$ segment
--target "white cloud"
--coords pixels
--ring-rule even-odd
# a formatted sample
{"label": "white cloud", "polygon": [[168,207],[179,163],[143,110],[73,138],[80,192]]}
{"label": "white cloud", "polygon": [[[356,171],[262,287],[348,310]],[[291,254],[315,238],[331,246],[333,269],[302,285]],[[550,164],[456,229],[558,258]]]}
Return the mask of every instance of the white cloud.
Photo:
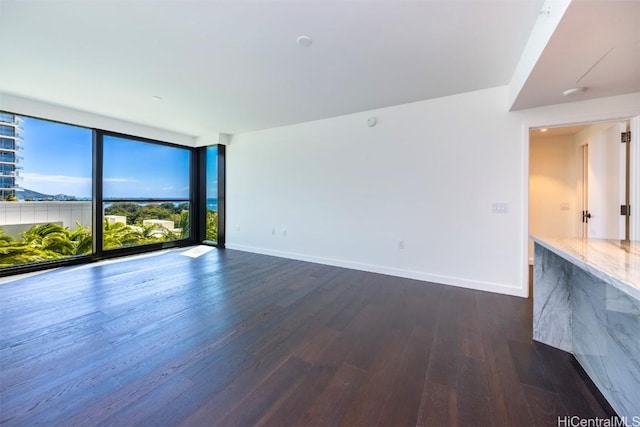
{"label": "white cloud", "polygon": [[[26,181],[33,182],[45,182],[49,183],[72,184],[86,184],[92,182],[92,177],[78,177],[62,175],[48,175],[36,173],[22,173],[20,174]],[[137,181],[129,178],[105,178],[104,182],[135,182]]]}
{"label": "white cloud", "polygon": [[106,178],[105,177],[104,182],[136,182],[136,180],[127,178]]}
{"label": "white cloud", "polygon": [[25,181],[32,182],[45,182],[49,183],[70,184],[82,184],[91,183],[92,178],[82,177],[77,177],[61,175],[47,175],[36,173],[22,173],[21,176],[24,177]]}

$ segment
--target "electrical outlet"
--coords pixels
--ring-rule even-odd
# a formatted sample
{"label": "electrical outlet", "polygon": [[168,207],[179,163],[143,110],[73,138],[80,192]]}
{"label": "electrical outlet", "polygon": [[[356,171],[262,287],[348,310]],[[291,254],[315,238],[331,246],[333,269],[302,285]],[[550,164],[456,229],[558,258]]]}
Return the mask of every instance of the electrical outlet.
{"label": "electrical outlet", "polygon": [[398,245],[398,249],[403,250],[405,248],[405,244],[404,240],[399,240]]}

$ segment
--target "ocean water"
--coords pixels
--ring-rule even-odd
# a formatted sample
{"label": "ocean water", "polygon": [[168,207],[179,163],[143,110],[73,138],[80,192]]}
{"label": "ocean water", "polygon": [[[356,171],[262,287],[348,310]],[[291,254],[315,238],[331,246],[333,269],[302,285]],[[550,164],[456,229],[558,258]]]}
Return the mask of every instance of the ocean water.
{"label": "ocean water", "polygon": [[[207,198],[207,209],[217,212],[218,210],[218,198]],[[110,207],[113,203],[106,200],[105,199],[104,208]],[[180,201],[182,202],[173,202],[168,200],[164,202],[168,202],[172,203],[176,206],[186,202]],[[142,199],[138,204],[142,206],[146,205],[149,203]],[[151,202],[155,204],[163,203],[163,201]]]}
{"label": "ocean water", "polygon": [[[165,203],[167,202],[172,203],[177,206],[185,203],[184,201],[178,202],[173,202],[169,200],[149,202],[148,200],[142,199],[140,201],[132,200],[130,202],[136,203],[141,206],[144,206],[150,203],[156,204]],[[207,209],[211,211],[218,212],[218,199],[211,198],[207,200]],[[104,206],[106,209],[113,204],[106,200],[105,199]]]}

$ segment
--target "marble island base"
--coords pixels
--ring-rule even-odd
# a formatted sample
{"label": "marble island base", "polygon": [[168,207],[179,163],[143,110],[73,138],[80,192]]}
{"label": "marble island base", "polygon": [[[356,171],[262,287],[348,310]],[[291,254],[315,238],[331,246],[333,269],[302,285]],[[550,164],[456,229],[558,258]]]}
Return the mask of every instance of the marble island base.
{"label": "marble island base", "polygon": [[603,268],[597,268],[597,262],[590,263],[588,257],[567,248],[572,246],[554,245],[555,242],[534,237],[535,247],[534,278],[534,312],[533,339],[572,353],[620,417],[628,419],[640,418],[640,300],[637,296],[637,284],[634,274],[640,265],[639,246],[634,244],[622,255],[626,266],[624,275],[615,275]]}

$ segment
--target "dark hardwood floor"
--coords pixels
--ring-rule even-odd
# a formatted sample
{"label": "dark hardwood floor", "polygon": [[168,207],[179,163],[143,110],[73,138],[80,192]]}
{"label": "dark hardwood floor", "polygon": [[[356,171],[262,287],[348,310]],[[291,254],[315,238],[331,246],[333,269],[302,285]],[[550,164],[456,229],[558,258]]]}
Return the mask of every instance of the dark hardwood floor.
{"label": "dark hardwood floor", "polygon": [[174,250],[147,257],[95,265],[64,268],[0,285],[0,389],[0,423],[4,426],[46,425],[83,426],[105,425],[282,426],[510,426],[557,425],[557,416],[606,417],[610,415],[583,377],[572,356],[531,341],[532,316],[531,300],[229,250],[214,250],[196,259],[179,255],[185,250]]}

